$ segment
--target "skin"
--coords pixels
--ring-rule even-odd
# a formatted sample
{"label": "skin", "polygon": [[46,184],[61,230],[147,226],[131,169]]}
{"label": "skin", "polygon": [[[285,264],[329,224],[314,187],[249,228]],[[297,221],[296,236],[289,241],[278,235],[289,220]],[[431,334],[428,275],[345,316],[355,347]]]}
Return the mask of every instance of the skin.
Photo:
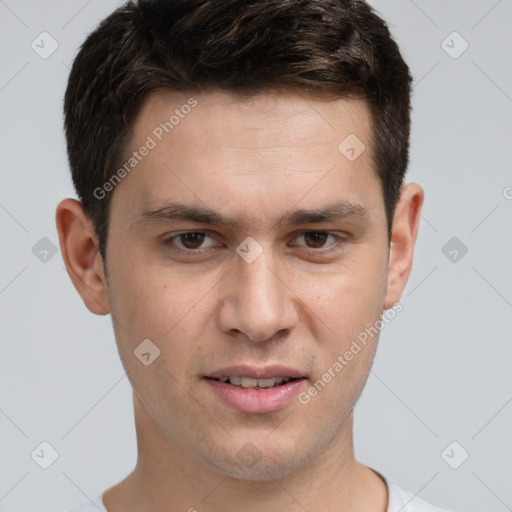
{"label": "skin", "polygon": [[[138,456],[136,467],[124,480],[104,493],[103,502],[109,512],[177,510],[218,511],[386,511],[388,499],[387,488],[375,472],[355,460],[353,446],[353,409],[365,385],[377,347],[377,335],[306,405],[294,399],[276,413],[242,414],[219,400],[202,377],[217,369],[242,362],[256,366],[280,364],[301,370],[308,378],[304,391],[319,379],[366,327],[373,326],[383,311],[398,302],[410,274],[424,190],[414,182],[404,185],[394,218],[391,245],[388,240],[382,190],[371,159],[370,118],[364,101],[344,98],[333,101],[291,93],[270,92],[240,101],[227,93],[210,91],[194,96],[198,103],[115,188],[112,199],[107,250],[107,282],[92,225],[76,199],[65,199],[58,205],[56,216],[61,250],[69,275],[88,309],[99,315],[111,313],[120,357],[133,387]],[[131,151],[141,147],[151,133],[191,96],[161,91],[147,97],[134,124]],[[138,211],[159,206],[169,200],[207,208],[239,221],[236,227],[183,220],[136,223]],[[315,210],[343,200],[364,206],[368,215],[292,226],[277,223],[282,216],[298,209]],[[207,231],[199,256],[183,238],[172,239],[184,250],[163,239],[178,231]],[[349,161],[337,148],[349,134],[356,134],[367,148],[355,161]],[[161,355],[146,367],[134,355],[134,349],[147,337],[159,347]],[[249,235],[259,243],[263,253],[249,264],[234,251]],[[262,457],[251,467],[237,459],[237,452],[250,441]],[[325,236],[319,244],[304,232],[327,232],[344,238]]]}

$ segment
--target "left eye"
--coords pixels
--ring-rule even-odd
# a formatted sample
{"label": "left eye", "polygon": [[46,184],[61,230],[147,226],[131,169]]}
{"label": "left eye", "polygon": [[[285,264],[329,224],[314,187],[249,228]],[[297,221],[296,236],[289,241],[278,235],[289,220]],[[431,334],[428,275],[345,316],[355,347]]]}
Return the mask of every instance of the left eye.
{"label": "left eye", "polygon": [[[297,240],[303,239],[307,247],[314,248],[320,248],[331,245],[339,239],[336,236],[327,232],[319,231],[312,231],[310,232],[305,232],[300,235]],[[327,240],[331,239],[331,243],[327,244]],[[297,245],[303,245],[302,243]]]}
{"label": "left eye", "polygon": [[[214,241],[207,233],[201,232],[182,232],[174,235],[166,239],[166,242],[171,243],[183,249],[193,250],[194,249],[198,249],[214,245]],[[206,239],[211,239],[210,243],[204,246],[203,245]]]}

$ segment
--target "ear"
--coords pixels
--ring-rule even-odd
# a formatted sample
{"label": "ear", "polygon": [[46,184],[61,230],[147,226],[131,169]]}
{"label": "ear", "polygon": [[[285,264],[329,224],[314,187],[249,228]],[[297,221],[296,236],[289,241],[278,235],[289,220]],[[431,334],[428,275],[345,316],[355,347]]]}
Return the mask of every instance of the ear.
{"label": "ear", "polygon": [[59,238],[60,249],[68,273],[75,287],[88,309],[95,314],[104,315],[110,313],[110,307],[108,302],[107,287],[101,256],[98,250],[98,242],[92,222],[83,209],[81,203],[69,197],[59,203],[56,210],[56,222]]}
{"label": "ear", "polygon": [[424,198],[424,191],[417,183],[410,183],[402,187],[399,201],[396,208],[393,220],[388,267],[388,278],[386,299],[384,308],[389,310],[400,298],[410,275],[413,259],[413,253],[418,231],[421,209]]}

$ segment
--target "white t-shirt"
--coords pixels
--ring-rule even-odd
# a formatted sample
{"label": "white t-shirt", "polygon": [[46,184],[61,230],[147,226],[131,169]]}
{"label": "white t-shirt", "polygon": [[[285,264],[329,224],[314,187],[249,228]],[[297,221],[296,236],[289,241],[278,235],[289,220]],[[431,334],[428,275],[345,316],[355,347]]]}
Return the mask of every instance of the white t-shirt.
{"label": "white t-shirt", "polygon": [[[376,472],[385,482],[388,488],[388,492],[389,496],[387,512],[452,512],[448,510],[440,508],[431,504],[412,494],[403,490],[399,487],[383,477],[380,473]],[[101,494],[95,499],[75,509],[69,512],[108,512],[103,504]]]}

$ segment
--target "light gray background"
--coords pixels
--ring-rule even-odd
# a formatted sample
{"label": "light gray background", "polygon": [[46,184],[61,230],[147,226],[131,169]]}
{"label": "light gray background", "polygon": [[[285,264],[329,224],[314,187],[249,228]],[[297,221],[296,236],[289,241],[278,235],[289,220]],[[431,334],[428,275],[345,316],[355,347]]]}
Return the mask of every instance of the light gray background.
{"label": "light gray background", "polygon": [[[511,375],[512,251],[512,199],[512,171],[511,0],[380,0],[371,2],[380,11],[392,30],[415,77],[411,164],[408,180],[422,183],[426,196],[413,270],[402,300],[405,309],[383,330],[374,369],[356,409],[355,435],[356,457],[403,487],[434,503],[463,512],[512,510],[512,379]],[[136,463],[136,446],[130,387],[118,357],[109,317],[94,316],[86,309],[64,269],[60,252],[44,263],[31,250],[43,236],[58,244],[54,218],[56,204],[66,196],[75,197],[68,171],[62,127],[62,99],[71,62],[88,32],[120,2],[92,0],[28,1],[0,0],[0,137],[1,145],[0,232],[1,236],[0,275],[1,345],[0,374],[0,511],[63,511],[88,500],[123,478]],[[31,453],[43,441],[50,442],[60,456],[46,471],[33,462]],[[48,31],[60,47],[44,60],[30,46],[42,31]],[[441,43],[456,30],[470,45],[456,60],[446,53]],[[453,263],[441,250],[454,235],[469,248],[466,254]],[[458,469],[452,469],[440,455],[452,441],[459,443],[448,459],[457,462],[464,448],[470,456]],[[462,48],[460,39],[452,35],[447,41],[452,54]]]}

